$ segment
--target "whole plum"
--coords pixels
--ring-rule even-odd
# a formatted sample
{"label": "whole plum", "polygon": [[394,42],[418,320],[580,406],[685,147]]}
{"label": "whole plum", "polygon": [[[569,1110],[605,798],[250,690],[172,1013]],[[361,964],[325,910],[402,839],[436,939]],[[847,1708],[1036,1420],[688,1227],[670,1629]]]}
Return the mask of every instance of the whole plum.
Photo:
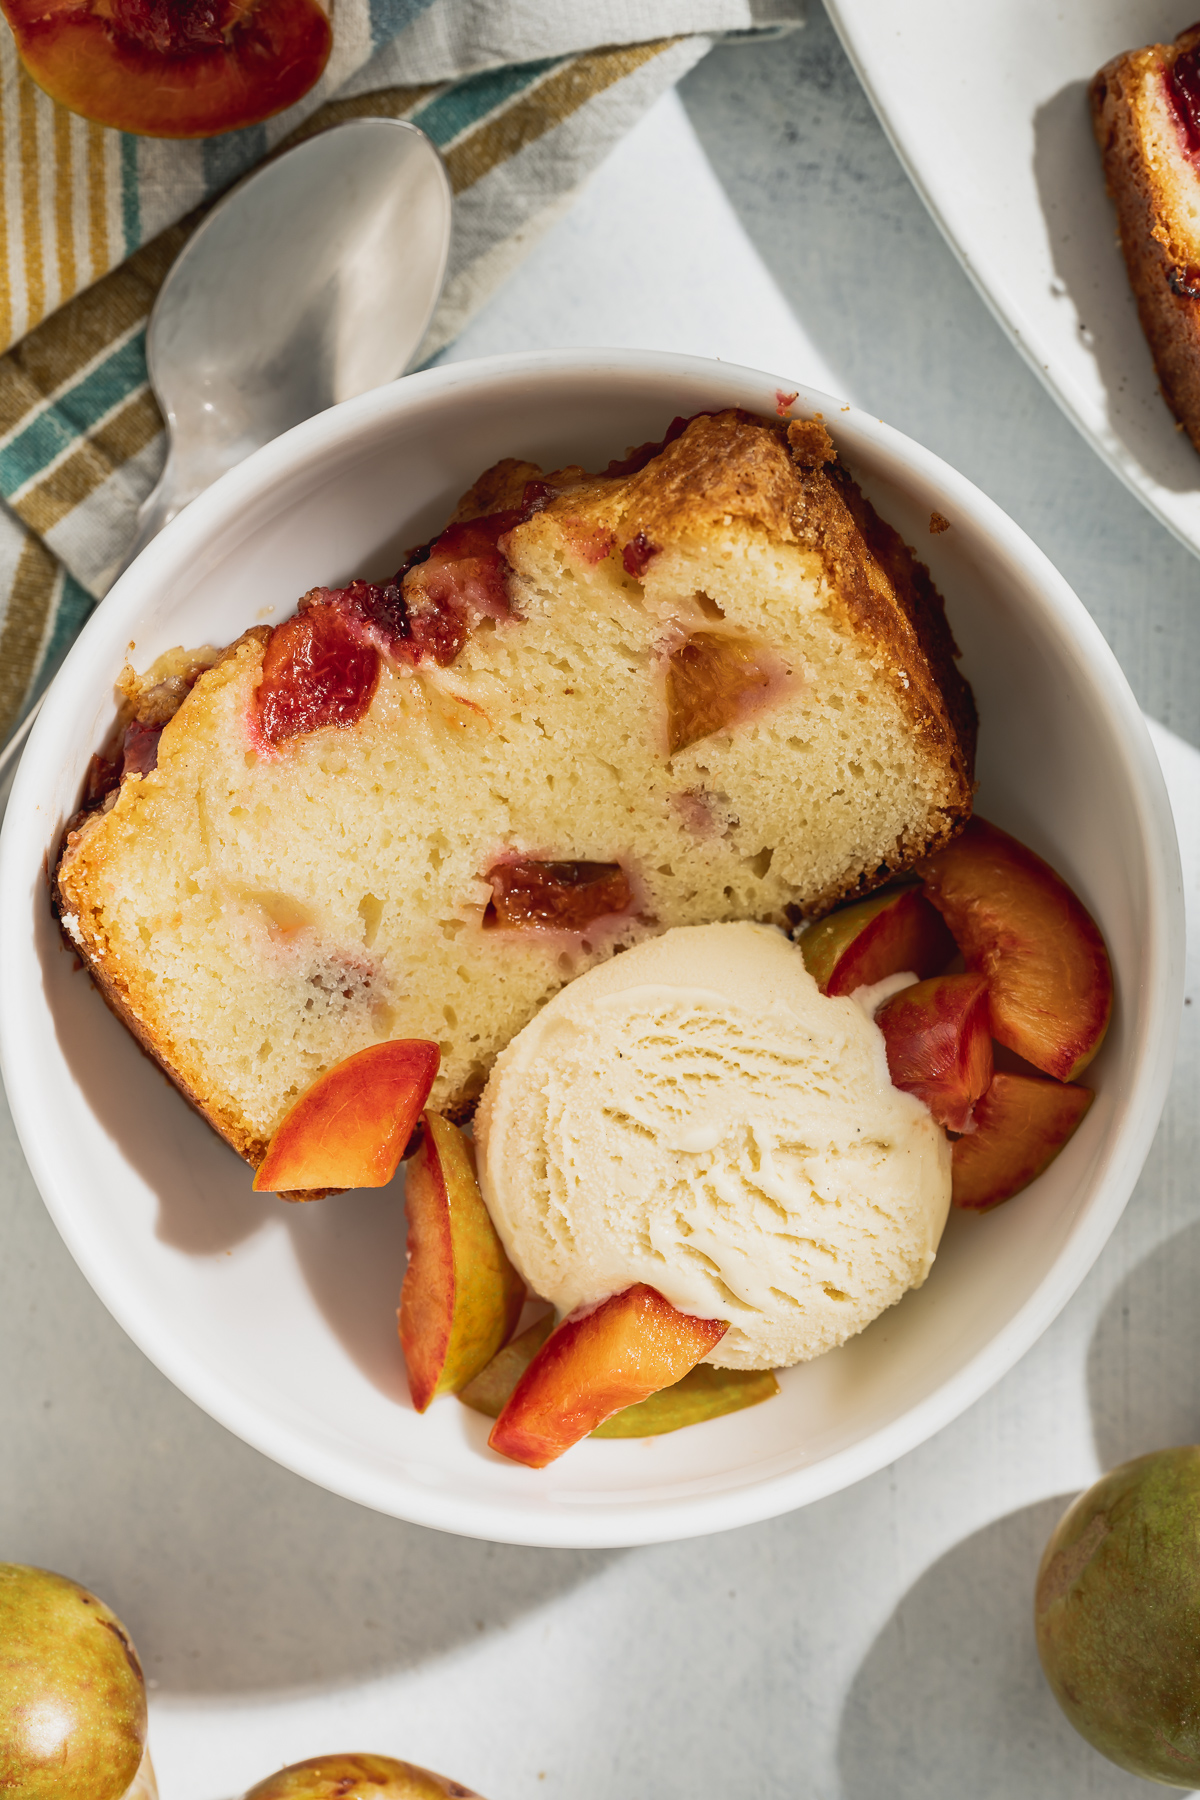
{"label": "whole plum", "polygon": [[0,1793],[8,1800],[122,1800],[141,1765],[148,1724],[143,1673],[128,1633],[106,1605],[82,1586],[58,1574],[23,1565],[0,1564]]}
{"label": "whole plum", "polygon": [[1039,1654],[1049,1683],[1069,1720],[1092,1745],[1119,1766],[1145,1779],[1189,1789],[1200,1785],[1200,1446],[1167,1449],[1126,1463],[1101,1478],[1067,1510],[1046,1547],[1037,1579],[1035,1617]]}
{"label": "whole plum", "polygon": [[421,1767],[386,1756],[353,1753],[324,1756],[291,1765],[252,1787],[243,1800],[480,1800],[470,1789]]}

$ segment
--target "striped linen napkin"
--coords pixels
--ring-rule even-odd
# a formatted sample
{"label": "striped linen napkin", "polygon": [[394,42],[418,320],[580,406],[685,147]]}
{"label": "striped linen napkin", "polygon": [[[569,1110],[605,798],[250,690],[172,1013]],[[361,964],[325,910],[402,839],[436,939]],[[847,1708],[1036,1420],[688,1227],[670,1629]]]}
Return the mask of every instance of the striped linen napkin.
{"label": "striped linen napkin", "polygon": [[323,79],[301,103],[266,124],[197,143],[151,140],[107,130],[66,112],[35,87],[20,65],[7,26],[0,30],[0,744],[21,720],[112,580],[134,535],[137,509],[158,478],[166,449],[163,422],[147,382],[144,345],[148,312],[173,259],[214,198],[269,152],[347,119],[369,115],[413,119],[443,153],[455,196],[455,222],[445,291],[415,363],[426,362],[452,340],[623,134],[722,37],[786,30],[801,22],[804,0],[506,0],[333,0],[334,49]]}

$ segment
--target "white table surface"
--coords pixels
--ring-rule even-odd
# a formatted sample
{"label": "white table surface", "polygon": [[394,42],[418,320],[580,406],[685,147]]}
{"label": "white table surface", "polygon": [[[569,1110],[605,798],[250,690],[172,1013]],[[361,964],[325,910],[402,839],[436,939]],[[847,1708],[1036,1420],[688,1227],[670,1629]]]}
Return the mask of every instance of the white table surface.
{"label": "white table surface", "polygon": [[[228,1800],[279,1763],[338,1748],[386,1750],[443,1769],[495,1800],[686,1800],[1078,1800],[1159,1792],[1103,1763],[1063,1722],[1038,1672],[1029,1619],[1036,1558],[1065,1498],[1116,1460],[1200,1435],[1199,986],[1195,935],[1177,1080],[1151,1158],[1122,1224],[1080,1292],[1024,1362],[958,1422],[891,1468],[843,1494],[768,1524],[694,1542],[621,1552],[545,1552],[458,1540],[373,1515],[285,1473],[198,1413],[125,1340],[83,1281],[45,1215],[6,1118],[0,1121],[0,1556],[57,1567],[96,1587],[130,1625],[152,1681],[152,1740],[164,1800]],[[1063,569],[1110,638],[1158,735],[1185,830],[1193,902],[1200,884],[1200,615],[1200,567],[1099,464],[1006,343],[910,191],[820,11],[793,40],[717,52],[646,120],[456,347],[456,357],[549,344],[600,343],[688,348],[806,379],[871,408],[960,466],[1015,516]]]}

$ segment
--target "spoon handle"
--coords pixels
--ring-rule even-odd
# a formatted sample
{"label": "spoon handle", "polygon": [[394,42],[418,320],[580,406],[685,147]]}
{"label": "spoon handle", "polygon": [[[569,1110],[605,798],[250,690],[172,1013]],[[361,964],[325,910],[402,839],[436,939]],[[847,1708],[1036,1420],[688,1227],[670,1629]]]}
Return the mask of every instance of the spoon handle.
{"label": "spoon handle", "polygon": [[136,533],[118,569],[116,579],[127,569],[146,546],[181,509],[185,501],[179,495],[174,475],[173,459],[170,451],[158,482],[138,508]]}

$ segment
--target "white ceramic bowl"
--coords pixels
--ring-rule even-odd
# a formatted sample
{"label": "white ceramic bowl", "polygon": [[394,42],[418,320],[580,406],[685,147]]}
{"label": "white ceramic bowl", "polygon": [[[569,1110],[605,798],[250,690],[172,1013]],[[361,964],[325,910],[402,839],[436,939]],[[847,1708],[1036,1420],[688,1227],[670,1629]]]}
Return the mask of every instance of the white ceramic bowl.
{"label": "white ceramic bowl", "polygon": [[[486,1450],[487,1421],[448,1398],[421,1419],[410,1407],[393,1324],[404,1254],[400,1187],[295,1208],[250,1191],[250,1173],[185,1104],[110,1014],[61,941],[49,913],[47,869],[113,711],[112,685],[131,641],[140,666],[174,644],[226,643],[252,622],[286,616],[309,586],[390,571],[404,546],[433,534],[477,472],[505,454],[595,466],[662,431],[673,415],[733,405],[774,413],[777,378],[681,356],[568,351],[443,367],[362,396],[300,426],[225,477],[161,534],[98,609],[52,687],[16,779],[0,846],[0,1055],[18,1131],[45,1201],[79,1265],[127,1333],[188,1396],[248,1442],[313,1481],[381,1511],[458,1533],[545,1546],[619,1545],[703,1533],[767,1517],[835,1491],[884,1465],[949,1421],[1011,1367],[1074,1291],[1115,1224],[1144,1161],[1167,1088],[1180,1008],[1183,931],[1178,855],[1164,783],[1139,711],[1111,653],[1080,602],[1024,534],[967,481],[896,431],[821,394],[801,391],[794,413],[823,413],[846,460],[880,510],[927,559],[943,592],[981,712],[979,808],[1053,861],[1099,919],[1114,960],[1118,1001],[1107,1043],[1087,1076],[1098,1096],[1078,1134],[1039,1182],[989,1217],[953,1217],[930,1280],[843,1349],[783,1375],[781,1397],[750,1411],[648,1441],[585,1442],[541,1474],[516,1467]],[[934,510],[952,529],[931,536]]]}

